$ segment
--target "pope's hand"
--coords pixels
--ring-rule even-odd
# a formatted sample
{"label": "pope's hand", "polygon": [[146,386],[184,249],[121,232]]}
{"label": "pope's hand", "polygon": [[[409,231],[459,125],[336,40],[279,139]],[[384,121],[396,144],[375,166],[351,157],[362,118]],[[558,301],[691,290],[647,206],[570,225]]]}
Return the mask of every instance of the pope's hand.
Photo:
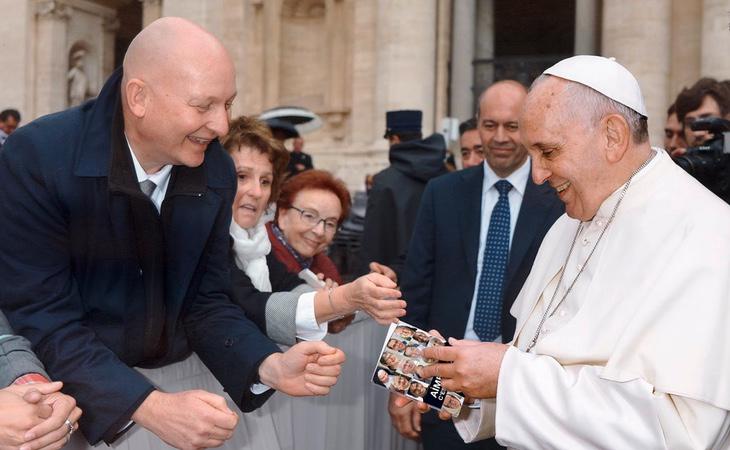
{"label": "pope's hand", "polygon": [[394,282],[386,276],[376,273],[370,273],[357,279],[352,282],[339,287],[333,291],[333,296],[341,296],[350,306],[350,310],[362,310],[375,319],[379,324],[386,325],[396,322],[397,318],[405,315],[406,301],[400,300],[401,294]]}
{"label": "pope's hand", "polygon": [[424,378],[436,376],[441,377],[443,387],[451,391],[462,392],[471,398],[480,399],[494,398],[496,395],[498,378],[502,360],[509,346],[505,344],[464,340],[451,339],[448,340],[452,347],[430,347],[423,350],[424,357],[436,359],[439,363],[419,368],[419,374]]}
{"label": "pope's hand", "polygon": [[325,395],[329,393],[331,387],[336,383],[346,356],[341,350],[330,346],[322,341],[299,342],[284,353],[275,353],[266,358],[259,367],[259,375],[262,383],[284,393],[293,396],[302,396]]}
{"label": "pope's hand", "polygon": [[174,393],[165,393],[158,391],[153,391],[133,414],[132,419],[138,424],[151,431],[168,444],[178,449],[189,450],[218,447],[231,437],[239,419],[237,414],[229,408],[223,397],[201,390],[193,390]]}

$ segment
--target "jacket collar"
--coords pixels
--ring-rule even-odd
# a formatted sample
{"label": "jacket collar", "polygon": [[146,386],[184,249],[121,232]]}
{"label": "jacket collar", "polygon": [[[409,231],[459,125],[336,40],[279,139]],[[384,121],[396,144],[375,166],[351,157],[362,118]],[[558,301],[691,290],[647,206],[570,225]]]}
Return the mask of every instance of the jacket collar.
{"label": "jacket collar", "polygon": [[[120,95],[120,89],[123,69],[119,68],[108,79],[97,98],[86,103],[82,108],[85,118],[76,153],[78,155],[74,168],[75,176],[101,177],[108,176],[110,189],[123,192],[141,194],[138,185],[129,149],[124,138],[124,126]],[[207,186],[222,188],[230,187],[225,182],[229,177],[220,164],[206,164],[212,149],[221,150],[219,141],[215,140],[209,145],[203,164],[197,167],[174,166],[167,195],[175,194],[196,195],[204,193]]]}

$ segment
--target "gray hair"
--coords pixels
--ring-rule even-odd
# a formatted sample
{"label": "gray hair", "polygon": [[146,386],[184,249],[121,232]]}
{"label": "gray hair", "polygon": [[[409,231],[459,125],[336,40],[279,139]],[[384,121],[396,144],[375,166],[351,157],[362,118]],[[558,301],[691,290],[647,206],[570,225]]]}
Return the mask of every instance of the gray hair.
{"label": "gray hair", "polygon": [[[632,109],[616,101],[585,85],[568,80],[565,88],[562,93],[562,99],[564,103],[563,113],[569,122],[580,121],[593,130],[607,114],[619,114],[626,120],[634,143],[639,144],[648,141],[648,127],[647,118],[641,115]],[[537,86],[552,76],[544,74],[536,79],[530,88],[531,92]]]}

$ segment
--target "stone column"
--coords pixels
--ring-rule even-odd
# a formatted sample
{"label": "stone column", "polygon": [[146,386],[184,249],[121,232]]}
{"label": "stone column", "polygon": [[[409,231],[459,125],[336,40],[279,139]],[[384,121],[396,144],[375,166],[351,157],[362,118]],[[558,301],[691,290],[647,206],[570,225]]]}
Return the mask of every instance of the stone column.
{"label": "stone column", "polygon": [[158,18],[162,17],[162,0],[139,0],[143,5],[143,15],[142,24],[143,28],[145,27]]}
{"label": "stone column", "polygon": [[598,50],[598,21],[599,9],[598,0],[580,0],[576,2],[575,21],[574,53],[577,55],[586,54],[597,54]]}
{"label": "stone column", "polygon": [[116,34],[119,29],[120,25],[118,18],[114,17],[104,17],[102,25],[104,31],[102,65],[102,75],[101,79],[104,80],[111,74],[114,69],[115,47],[115,42]]}
{"label": "stone column", "polygon": [[0,47],[0,60],[3,68],[0,72],[0,108],[14,108],[20,111],[22,118],[22,123],[27,123],[35,117],[33,100],[34,92],[34,49],[35,41],[34,30],[35,26],[34,19],[35,3],[30,1],[6,0],[0,0],[0,29],[5,30]]}
{"label": "stone column", "polygon": [[693,84],[700,76],[700,64],[702,53],[701,43],[702,39],[702,0],[672,0],[671,43],[671,73],[667,108],[674,100],[683,87],[687,87]]}
{"label": "stone column", "polygon": [[641,2],[641,8],[637,8],[635,2],[630,0],[614,0],[604,2],[602,43],[604,56],[613,57],[633,73],[639,81],[649,114],[649,127],[650,139],[653,144],[661,144],[669,89],[671,0],[645,0]]}
{"label": "stone column", "polygon": [[376,131],[384,130],[386,111],[396,109],[419,109],[423,111],[423,134],[430,134],[433,130],[435,107],[435,76],[437,5],[437,0],[379,0],[377,9],[378,19],[377,23],[376,66],[378,68],[376,86],[376,115],[379,119]]}
{"label": "stone column", "polygon": [[726,0],[704,0],[702,10],[701,75],[712,77],[722,80],[730,78],[730,59],[727,55],[727,51],[730,46],[730,3]]}
{"label": "stone column", "polygon": [[437,17],[436,34],[435,83],[434,130],[439,130],[441,119],[448,116],[449,102],[448,96],[449,86],[449,70],[451,30],[451,20],[452,0],[438,0],[437,7]]}
{"label": "stone column", "polygon": [[476,24],[474,61],[473,98],[474,105],[479,94],[491,84],[493,83],[495,74],[493,61],[495,56],[494,51],[495,40],[494,39],[494,9],[493,0],[477,0],[476,9]]}
{"label": "stone column", "polygon": [[452,28],[450,101],[450,115],[462,121],[474,115],[475,111],[473,88],[474,82],[474,68],[472,64],[475,54],[476,32],[476,0],[458,0],[453,3]]}
{"label": "stone column", "polygon": [[36,5],[37,26],[36,67],[35,92],[35,106],[34,111],[36,116],[42,115],[66,109],[67,75],[68,66],[67,51],[67,27],[72,9],[61,1],[38,1]]}

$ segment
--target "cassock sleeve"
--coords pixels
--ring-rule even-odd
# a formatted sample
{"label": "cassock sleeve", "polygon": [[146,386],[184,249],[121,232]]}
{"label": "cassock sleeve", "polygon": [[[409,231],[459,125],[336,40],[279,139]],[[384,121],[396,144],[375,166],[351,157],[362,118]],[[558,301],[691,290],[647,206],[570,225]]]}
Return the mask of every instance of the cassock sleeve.
{"label": "cassock sleeve", "polygon": [[488,409],[473,412],[455,421],[458,432],[467,443],[490,436],[481,431],[495,425],[496,437],[500,444],[516,448],[579,448],[584,449],[617,448],[667,449],[721,448],[727,437],[730,422],[728,412],[699,401],[656,391],[646,381],[639,379],[621,383],[600,378],[602,367],[582,365],[563,367],[552,357],[527,354],[511,346],[505,356],[500,371],[495,414]]}

